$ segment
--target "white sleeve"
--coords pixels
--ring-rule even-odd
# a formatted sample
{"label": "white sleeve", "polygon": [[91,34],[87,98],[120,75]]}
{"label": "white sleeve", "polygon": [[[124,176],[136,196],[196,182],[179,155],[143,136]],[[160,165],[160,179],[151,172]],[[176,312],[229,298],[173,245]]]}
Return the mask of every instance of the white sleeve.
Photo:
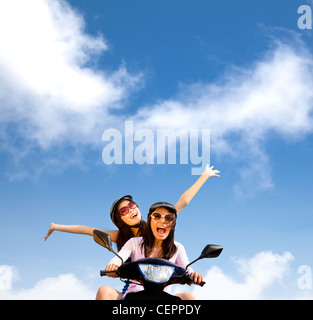
{"label": "white sleeve", "polygon": [[[177,255],[175,263],[179,266],[183,268],[184,268],[189,264],[189,260],[186,253],[185,249],[183,245],[179,243],[175,243],[177,247]],[[192,273],[193,271],[194,270],[190,267],[188,267],[188,273]]]}
{"label": "white sleeve", "polygon": [[[132,238],[127,241],[118,253],[118,255],[122,258],[124,262],[129,258],[130,258],[132,253],[134,249],[134,238]],[[116,256],[115,256],[110,260],[109,264],[114,264],[118,266],[120,266],[122,263],[120,258]]]}

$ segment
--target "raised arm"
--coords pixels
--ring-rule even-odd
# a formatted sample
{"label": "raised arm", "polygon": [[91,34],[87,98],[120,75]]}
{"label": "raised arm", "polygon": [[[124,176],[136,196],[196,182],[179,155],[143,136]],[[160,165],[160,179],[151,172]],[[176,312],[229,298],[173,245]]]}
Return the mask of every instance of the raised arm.
{"label": "raised arm", "polygon": [[187,206],[202,186],[207,180],[210,177],[219,177],[221,176],[217,174],[221,172],[218,170],[213,170],[214,166],[209,167],[209,165],[207,165],[204,171],[200,177],[198,179],[188,190],[184,192],[178,201],[175,205],[178,214],[185,206]]}
{"label": "raised arm", "polygon": [[80,225],[63,225],[52,223],[51,223],[49,227],[49,229],[45,237],[44,236],[45,242],[51,234],[55,231],[59,231],[77,234],[88,235],[93,236],[93,230],[97,229],[107,233],[111,236],[112,241],[115,242],[117,241],[118,231],[119,230],[109,231],[108,231],[96,228]]}

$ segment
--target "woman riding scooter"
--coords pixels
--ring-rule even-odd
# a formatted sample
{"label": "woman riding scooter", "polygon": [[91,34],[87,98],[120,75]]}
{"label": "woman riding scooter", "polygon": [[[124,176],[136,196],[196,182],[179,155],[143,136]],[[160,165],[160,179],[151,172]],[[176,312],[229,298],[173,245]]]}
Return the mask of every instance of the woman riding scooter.
{"label": "woman riding scooter", "polygon": [[[132,238],[126,242],[122,249],[117,254],[125,261],[129,258],[133,261],[143,258],[162,258],[170,261],[184,268],[189,262],[183,245],[175,241],[174,240],[174,236],[177,214],[176,208],[172,205],[166,202],[159,202],[152,205],[149,210],[146,229],[143,237]],[[124,298],[127,293],[142,291],[142,286],[131,283],[124,294],[108,286],[104,286],[99,289],[97,295],[97,299],[114,300]],[[117,270],[121,262],[116,256],[110,261],[105,270],[108,271],[113,271]],[[189,271],[194,284],[199,284],[203,281],[203,277],[201,274],[192,272],[191,267]],[[196,298],[190,293],[180,293],[175,295],[184,300],[192,300]],[[167,287],[164,291],[168,291]],[[112,277],[114,274],[110,274]]]}
{"label": "woman riding scooter", "polygon": [[[84,234],[93,236],[93,230],[97,229],[105,232],[109,234],[113,242],[116,242],[119,251],[122,247],[130,238],[135,237],[142,236],[143,232],[146,227],[146,222],[142,220],[141,214],[137,204],[133,200],[132,196],[128,195],[116,200],[112,205],[110,211],[110,216],[112,221],[118,228],[118,230],[108,231],[81,225],[63,225],[51,223],[48,231],[44,239],[47,240],[49,237],[55,230],[60,231],[78,234]],[[183,208],[189,204],[189,203],[209,177],[219,177],[220,170],[213,170],[214,166],[207,165],[203,173],[191,187],[185,192],[182,195],[175,205],[178,214]],[[101,295],[102,290],[98,290],[97,299],[104,299]],[[136,214],[132,214],[135,210]],[[119,213],[122,209],[122,214]],[[123,292],[126,291],[124,287]]]}

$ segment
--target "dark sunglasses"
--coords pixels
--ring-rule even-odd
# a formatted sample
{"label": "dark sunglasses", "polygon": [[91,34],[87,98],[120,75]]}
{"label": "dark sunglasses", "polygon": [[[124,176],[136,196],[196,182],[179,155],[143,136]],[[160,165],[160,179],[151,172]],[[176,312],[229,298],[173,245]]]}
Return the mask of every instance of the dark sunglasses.
{"label": "dark sunglasses", "polygon": [[123,216],[127,215],[129,213],[129,209],[134,209],[138,207],[138,205],[134,202],[129,202],[128,205],[125,206],[120,209],[119,212],[120,215]]}
{"label": "dark sunglasses", "polygon": [[160,221],[163,218],[166,224],[167,223],[172,223],[175,219],[175,214],[173,213],[168,213],[164,215],[158,212],[153,212],[151,216],[152,219],[156,221]]}

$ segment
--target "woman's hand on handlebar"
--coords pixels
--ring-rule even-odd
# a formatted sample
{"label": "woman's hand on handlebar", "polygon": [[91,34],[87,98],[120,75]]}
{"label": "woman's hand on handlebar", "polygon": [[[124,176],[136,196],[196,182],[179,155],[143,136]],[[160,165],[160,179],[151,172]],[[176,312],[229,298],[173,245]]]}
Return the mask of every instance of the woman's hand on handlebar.
{"label": "woman's hand on handlebar", "polygon": [[[118,266],[114,264],[110,264],[106,266],[105,271],[114,271],[118,270]],[[117,277],[116,273],[108,273],[107,276],[115,278]]]}
{"label": "woman's hand on handlebar", "polygon": [[200,285],[203,281],[203,275],[199,273],[195,272],[191,273],[190,276],[191,276],[193,281],[191,282],[194,284]]}

